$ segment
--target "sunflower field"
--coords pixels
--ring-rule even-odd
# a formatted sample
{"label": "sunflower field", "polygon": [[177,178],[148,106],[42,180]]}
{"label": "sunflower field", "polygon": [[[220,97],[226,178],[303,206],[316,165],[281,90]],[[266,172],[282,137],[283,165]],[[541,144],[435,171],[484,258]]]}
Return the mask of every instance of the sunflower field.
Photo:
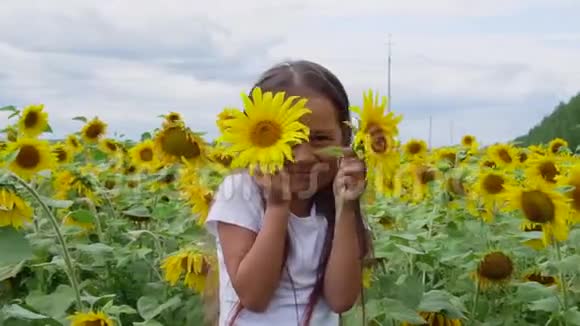
{"label": "sunflower field", "polygon": [[[237,109],[225,109],[216,118],[222,141],[208,141],[203,134],[190,129],[179,113],[171,112],[161,117],[158,129],[144,132],[138,141],[111,136],[105,120],[75,116],[71,122],[79,125],[78,131],[61,140],[49,141],[51,130],[49,116],[43,105],[31,105],[23,108],[3,107],[10,119],[2,121],[0,148],[0,325],[68,325],[77,326],[148,325],[215,325],[217,313],[217,267],[214,241],[202,226],[218,184],[233,169],[259,163],[268,166],[268,157],[285,158],[279,153],[240,155],[252,149],[252,143],[234,144],[242,116]],[[397,141],[400,118],[369,92],[360,107],[353,107],[354,147],[368,165],[368,186],[362,204],[373,239],[373,254],[364,264],[362,301],[341,317],[342,325],[580,325],[580,157],[563,139],[555,139],[548,144],[522,147],[506,142],[480,147],[475,136],[466,134],[458,145],[429,149],[424,140]],[[252,105],[244,98],[245,109],[276,106],[287,107],[276,95],[259,93]],[[286,118],[295,119],[305,112],[301,101],[297,113]]]}

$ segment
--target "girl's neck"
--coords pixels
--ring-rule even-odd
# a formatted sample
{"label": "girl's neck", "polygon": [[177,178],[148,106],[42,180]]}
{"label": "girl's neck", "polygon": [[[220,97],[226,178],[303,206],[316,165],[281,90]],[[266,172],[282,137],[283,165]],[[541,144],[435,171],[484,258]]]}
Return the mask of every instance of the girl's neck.
{"label": "girl's neck", "polygon": [[313,200],[311,199],[292,199],[291,203],[290,204],[290,211],[296,216],[301,218],[310,216]]}

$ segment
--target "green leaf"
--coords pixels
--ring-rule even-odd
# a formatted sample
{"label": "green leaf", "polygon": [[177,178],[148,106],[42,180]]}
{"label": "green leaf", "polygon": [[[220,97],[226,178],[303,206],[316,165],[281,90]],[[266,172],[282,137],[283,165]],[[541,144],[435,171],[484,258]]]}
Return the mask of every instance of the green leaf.
{"label": "green leaf", "polygon": [[165,326],[159,322],[155,320],[147,320],[149,321],[141,322],[134,322],[133,325],[136,326]]}
{"label": "green leaf", "polygon": [[336,146],[330,146],[323,148],[316,151],[318,154],[335,157],[343,157],[344,155],[344,150],[342,147]]}
{"label": "green leaf", "polygon": [[60,284],[55,291],[49,294],[44,294],[38,291],[34,291],[29,294],[26,299],[26,303],[36,309],[40,312],[57,319],[66,316],[66,312],[67,310],[75,300],[75,294],[72,288],[68,285]]}
{"label": "green leaf", "polygon": [[395,244],[396,248],[397,247],[402,251],[408,253],[417,255],[421,255],[425,254],[425,253],[414,248],[399,244]]}
{"label": "green leaf", "polygon": [[44,131],[44,132],[51,133],[53,133],[53,130],[49,124],[48,123]]}
{"label": "green leaf", "polygon": [[460,300],[449,293],[445,291],[437,290],[433,290],[424,294],[424,295],[418,308],[419,311],[434,312],[439,312],[444,311],[447,316],[453,319],[461,319],[466,318],[461,310],[466,310],[461,304]]}
{"label": "green leaf", "polygon": [[569,325],[580,325],[580,312],[578,312],[578,307],[572,307],[572,308],[565,312],[563,317]]}
{"label": "green leaf", "polygon": [[29,241],[25,237],[23,233],[19,232],[11,226],[6,227],[0,227],[0,265],[7,265],[20,263],[21,261],[29,259],[33,257],[33,251]]}
{"label": "green leaf", "polygon": [[556,263],[557,266],[560,271],[566,274],[568,273],[573,274],[577,273],[580,265],[580,255],[573,255],[566,257],[560,262]]}
{"label": "green leaf", "polygon": [[40,196],[41,200],[49,207],[63,209],[68,208],[72,206],[74,202],[69,200],[56,200],[48,197],[42,196]]}
{"label": "green leaf", "polygon": [[401,238],[409,241],[413,241],[417,240],[417,236],[413,234],[407,233],[402,233],[398,234],[391,234],[391,236]]}
{"label": "green leaf", "polygon": [[22,269],[24,265],[25,261],[21,261],[20,263],[1,266],[0,267],[0,282],[16,276]]}
{"label": "green leaf", "polygon": [[173,306],[181,303],[181,300],[179,296],[176,296],[161,304],[160,305],[156,298],[147,296],[139,298],[137,305],[137,309],[142,317],[147,321],[151,320],[165,310]]}
{"label": "green leaf", "polygon": [[12,119],[12,118],[17,116],[21,113],[17,110],[15,111],[8,116],[8,119]]}
{"label": "green leaf", "polygon": [[417,312],[407,307],[399,301],[388,298],[382,299],[382,304],[385,309],[385,313],[387,317],[403,322],[405,321],[409,323],[416,324],[422,324],[426,322]]}
{"label": "green leaf", "polygon": [[152,134],[149,132],[146,132],[142,133],[141,137],[141,141],[144,141],[152,138]]}
{"label": "green leaf", "polygon": [[521,302],[530,302],[536,300],[542,299],[554,295],[554,290],[539,283],[535,282],[526,282],[517,285],[516,300],[521,300]]}
{"label": "green leaf", "polygon": [[78,116],[71,119],[74,120],[81,121],[86,123],[88,121],[86,117],[82,116]]}
{"label": "green leaf", "polygon": [[127,216],[141,218],[151,218],[151,214],[147,208],[142,206],[137,207],[127,210],[123,211],[123,214]]}
{"label": "green leaf", "polygon": [[90,223],[94,222],[95,217],[91,211],[84,209],[79,209],[74,211],[70,214],[73,219],[78,222],[85,223]]}
{"label": "green leaf", "polygon": [[50,318],[44,315],[36,313],[21,306],[17,304],[12,304],[3,308],[2,311],[5,315],[5,316],[9,318],[13,318],[23,320],[41,320]]}
{"label": "green leaf", "polygon": [[557,297],[555,296],[545,298],[534,301],[529,304],[529,309],[533,311],[538,311],[555,312],[559,310],[560,309],[560,305]]}
{"label": "green leaf", "polygon": [[104,255],[108,253],[112,253],[115,249],[103,243],[93,243],[88,245],[84,244],[77,244],[75,247],[79,250],[86,253],[93,255],[97,255],[99,256]]}
{"label": "green leaf", "polygon": [[11,105],[9,106],[0,107],[0,111],[15,111],[18,109],[14,106]]}

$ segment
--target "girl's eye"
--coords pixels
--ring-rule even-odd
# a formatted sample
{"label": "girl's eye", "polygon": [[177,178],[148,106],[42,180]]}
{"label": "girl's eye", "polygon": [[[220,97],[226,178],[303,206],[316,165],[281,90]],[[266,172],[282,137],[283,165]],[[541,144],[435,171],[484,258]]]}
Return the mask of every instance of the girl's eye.
{"label": "girl's eye", "polygon": [[331,141],[331,138],[327,136],[321,135],[316,135],[311,137],[311,143],[316,144],[327,143],[325,142]]}

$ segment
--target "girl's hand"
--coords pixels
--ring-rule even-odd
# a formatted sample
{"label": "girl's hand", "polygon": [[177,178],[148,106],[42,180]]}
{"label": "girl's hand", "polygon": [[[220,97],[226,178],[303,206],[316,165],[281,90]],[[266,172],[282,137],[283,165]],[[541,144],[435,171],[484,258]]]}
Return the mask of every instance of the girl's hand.
{"label": "girl's hand", "polygon": [[267,206],[289,206],[291,198],[292,198],[290,190],[290,177],[285,168],[284,169],[273,174],[264,174],[260,172],[256,172],[255,179],[265,195]]}
{"label": "girl's hand", "polygon": [[338,170],[334,182],[334,190],[335,198],[337,203],[342,201],[347,202],[351,202],[359,199],[366,187],[366,183],[365,179],[366,173],[366,167],[363,161],[357,158],[352,149],[345,149],[345,156],[339,160]]}

